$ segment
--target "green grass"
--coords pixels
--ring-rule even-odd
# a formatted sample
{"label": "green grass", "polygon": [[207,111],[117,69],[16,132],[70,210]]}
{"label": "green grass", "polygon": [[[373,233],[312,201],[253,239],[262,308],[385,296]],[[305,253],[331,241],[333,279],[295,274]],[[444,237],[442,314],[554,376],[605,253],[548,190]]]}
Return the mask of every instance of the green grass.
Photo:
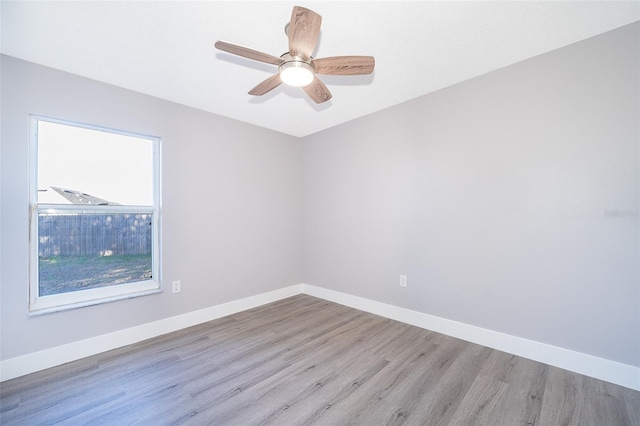
{"label": "green grass", "polygon": [[152,259],[150,255],[95,256],[66,256],[39,258],[39,295],[43,296],[88,289],[128,283],[150,279],[152,268]]}

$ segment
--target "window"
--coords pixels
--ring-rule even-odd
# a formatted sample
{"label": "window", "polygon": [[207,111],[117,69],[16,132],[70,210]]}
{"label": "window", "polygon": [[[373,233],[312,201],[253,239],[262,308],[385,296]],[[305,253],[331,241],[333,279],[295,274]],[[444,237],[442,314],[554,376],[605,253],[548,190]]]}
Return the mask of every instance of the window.
{"label": "window", "polygon": [[30,313],[44,313],[160,292],[160,216],[159,205],[160,183],[160,140],[157,138],[32,116],[30,120],[31,132],[30,299]]}

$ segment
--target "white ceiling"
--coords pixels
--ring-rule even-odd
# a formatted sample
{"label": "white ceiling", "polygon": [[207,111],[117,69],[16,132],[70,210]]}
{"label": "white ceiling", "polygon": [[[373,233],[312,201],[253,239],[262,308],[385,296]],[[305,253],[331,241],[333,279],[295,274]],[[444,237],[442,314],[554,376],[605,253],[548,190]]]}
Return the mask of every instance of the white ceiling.
{"label": "white ceiling", "polygon": [[[640,1],[594,1],[465,1],[416,2],[396,1],[266,1],[244,2],[197,1],[145,2],[120,1],[30,2],[2,0],[0,12],[2,16],[2,53],[296,136],[304,136],[613,29],[640,20]],[[366,76],[320,76],[334,96],[328,103],[316,105],[299,89],[281,86],[263,97],[251,97],[247,91],[276,71],[277,67],[233,56],[215,49],[214,41],[224,40],[277,56],[288,51],[284,28],[296,3],[312,9],[322,16],[322,32],[314,57],[346,55],[373,55],[377,61],[374,74]]]}

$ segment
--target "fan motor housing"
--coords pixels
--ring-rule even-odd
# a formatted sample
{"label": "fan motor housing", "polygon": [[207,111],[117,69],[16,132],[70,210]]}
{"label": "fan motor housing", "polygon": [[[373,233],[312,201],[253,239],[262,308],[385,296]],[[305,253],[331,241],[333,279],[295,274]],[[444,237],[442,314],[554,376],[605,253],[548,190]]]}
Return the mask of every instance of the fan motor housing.
{"label": "fan motor housing", "polygon": [[279,57],[285,61],[279,66],[279,72],[282,79],[285,83],[294,86],[305,86],[311,83],[315,73],[315,69],[311,62],[311,58],[308,61],[300,57],[290,55],[288,52]]}

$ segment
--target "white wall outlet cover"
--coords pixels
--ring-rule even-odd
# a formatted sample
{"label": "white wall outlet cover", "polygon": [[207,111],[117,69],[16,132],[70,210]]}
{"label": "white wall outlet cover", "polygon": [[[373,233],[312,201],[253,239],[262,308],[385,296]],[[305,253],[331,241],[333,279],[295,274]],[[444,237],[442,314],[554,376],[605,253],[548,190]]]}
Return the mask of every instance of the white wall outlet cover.
{"label": "white wall outlet cover", "polygon": [[403,287],[407,287],[407,276],[405,275],[400,275],[400,286]]}

